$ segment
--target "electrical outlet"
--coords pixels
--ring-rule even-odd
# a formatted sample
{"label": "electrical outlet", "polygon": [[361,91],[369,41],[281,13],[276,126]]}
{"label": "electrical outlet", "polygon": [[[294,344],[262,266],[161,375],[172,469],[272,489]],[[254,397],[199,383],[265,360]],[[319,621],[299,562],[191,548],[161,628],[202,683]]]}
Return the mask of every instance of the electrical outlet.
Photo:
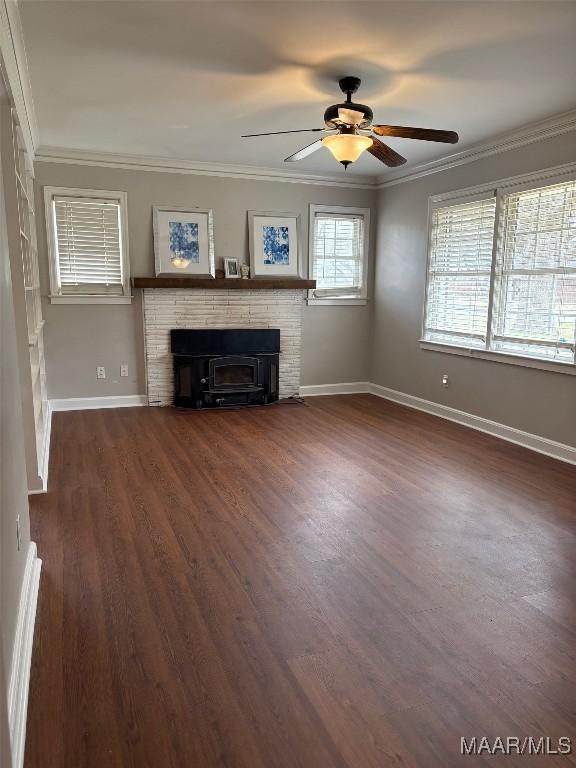
{"label": "electrical outlet", "polygon": [[447,374],[443,374],[442,377],[442,385],[444,388],[448,388],[449,386],[449,378]]}
{"label": "electrical outlet", "polygon": [[98,366],[96,369],[96,374],[98,379],[104,379],[106,378],[106,374],[105,367],[103,366]]}
{"label": "electrical outlet", "polygon": [[120,367],[120,376],[123,377],[128,377],[129,373],[128,372],[128,365],[123,363]]}
{"label": "electrical outlet", "polygon": [[20,519],[20,515],[17,515],[16,522],[17,547],[17,550],[20,551],[21,545],[21,540]]}

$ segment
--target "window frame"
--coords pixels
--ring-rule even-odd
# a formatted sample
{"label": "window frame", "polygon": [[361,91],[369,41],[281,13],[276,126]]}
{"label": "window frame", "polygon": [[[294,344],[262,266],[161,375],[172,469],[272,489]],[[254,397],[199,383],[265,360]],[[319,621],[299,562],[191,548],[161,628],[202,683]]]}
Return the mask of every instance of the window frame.
{"label": "window frame", "polygon": [[[426,350],[477,358],[508,364],[576,375],[576,351],[573,361],[554,361],[506,351],[492,349],[492,340],[495,333],[496,321],[494,309],[497,267],[503,245],[503,235],[502,216],[505,209],[507,195],[576,180],[576,163],[569,163],[533,173],[524,174],[499,180],[495,182],[428,197],[427,242],[427,250],[424,297],[419,345],[421,349]],[[425,335],[432,239],[433,211],[437,207],[443,207],[481,198],[493,193],[496,198],[496,203],[486,336],[484,348],[426,339]]]}
{"label": "window frame", "polygon": [[308,258],[308,273],[309,279],[314,279],[315,224],[315,216],[319,213],[337,216],[342,215],[357,215],[363,218],[362,276],[361,289],[359,294],[353,296],[349,295],[322,297],[316,297],[314,288],[308,291],[307,300],[307,305],[328,306],[365,306],[367,302],[367,287],[370,237],[370,208],[366,207],[317,204],[309,204],[309,235]]}
{"label": "window frame", "polygon": [[[50,186],[44,186],[44,196],[50,289],[49,299],[52,304],[128,304],[132,302],[130,275],[129,244],[127,208],[127,193],[123,191],[99,190]],[[54,196],[60,196],[103,199],[116,201],[119,205],[120,229],[121,266],[122,274],[122,293],[117,295],[105,294],[73,293],[63,294],[59,280],[58,255],[56,226],[54,216]]]}

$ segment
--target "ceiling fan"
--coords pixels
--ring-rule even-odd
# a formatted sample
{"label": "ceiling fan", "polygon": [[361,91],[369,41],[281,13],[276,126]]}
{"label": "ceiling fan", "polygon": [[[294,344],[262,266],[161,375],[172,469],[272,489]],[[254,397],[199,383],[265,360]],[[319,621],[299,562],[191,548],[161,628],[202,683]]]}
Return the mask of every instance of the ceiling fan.
{"label": "ceiling fan", "polygon": [[304,132],[325,132],[325,136],[286,158],[285,163],[301,160],[324,146],[329,149],[335,158],[347,168],[349,164],[357,160],[365,150],[389,167],[397,167],[407,162],[405,158],[373,135],[404,138],[455,144],[459,139],[458,134],[452,131],[385,125],[372,125],[373,111],[369,106],[352,102],[352,96],[359,88],[361,81],[359,77],[347,76],[339,80],[339,85],[342,91],[347,97],[345,102],[329,106],[324,113],[325,128],[302,129],[244,135],[243,138]]}

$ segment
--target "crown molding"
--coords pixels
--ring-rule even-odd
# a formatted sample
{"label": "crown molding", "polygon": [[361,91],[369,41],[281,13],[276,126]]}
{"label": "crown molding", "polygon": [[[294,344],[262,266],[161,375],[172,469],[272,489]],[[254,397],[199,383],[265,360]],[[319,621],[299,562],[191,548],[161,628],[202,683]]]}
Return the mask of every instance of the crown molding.
{"label": "crown molding", "polygon": [[313,174],[275,168],[195,161],[175,158],[162,158],[140,155],[128,155],[42,146],[36,151],[35,160],[41,162],[87,165],[130,170],[165,172],[251,180],[310,184],[345,188],[376,189],[376,177],[362,175],[345,177],[341,174]]}
{"label": "crown molding", "polygon": [[38,130],[32,95],[31,85],[19,10],[16,0],[0,0],[0,67],[11,96],[22,133],[25,145],[30,157],[34,157],[38,143]]}
{"label": "crown molding", "polygon": [[565,133],[576,130],[576,109],[575,109],[500,135],[489,142],[476,145],[467,149],[437,160],[415,166],[411,169],[396,174],[392,177],[388,174],[381,176],[377,179],[376,188],[381,189],[421,178],[436,173],[479,160],[485,157],[515,149]]}
{"label": "crown molding", "polygon": [[302,173],[295,171],[276,168],[220,163],[193,161],[180,158],[161,158],[143,155],[127,155],[95,151],[42,146],[36,150],[35,161],[43,162],[87,165],[132,170],[190,174],[250,180],[296,183],[362,189],[381,189],[414,180],[517,148],[565,133],[576,130],[576,109],[500,135],[487,143],[479,144],[443,158],[419,165],[400,173],[382,176]]}

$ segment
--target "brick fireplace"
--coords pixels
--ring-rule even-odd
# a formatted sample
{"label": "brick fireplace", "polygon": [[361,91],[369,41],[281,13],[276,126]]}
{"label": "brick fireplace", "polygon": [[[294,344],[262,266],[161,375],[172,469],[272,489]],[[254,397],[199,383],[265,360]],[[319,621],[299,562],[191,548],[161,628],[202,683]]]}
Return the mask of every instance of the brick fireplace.
{"label": "brick fireplace", "polygon": [[147,394],[149,405],[171,405],[173,400],[173,367],[169,333],[173,329],[197,328],[280,328],[279,394],[281,398],[298,393],[300,384],[301,360],[301,333],[303,298],[306,292],[300,288],[217,289],[205,288],[143,288],[143,307]]}

